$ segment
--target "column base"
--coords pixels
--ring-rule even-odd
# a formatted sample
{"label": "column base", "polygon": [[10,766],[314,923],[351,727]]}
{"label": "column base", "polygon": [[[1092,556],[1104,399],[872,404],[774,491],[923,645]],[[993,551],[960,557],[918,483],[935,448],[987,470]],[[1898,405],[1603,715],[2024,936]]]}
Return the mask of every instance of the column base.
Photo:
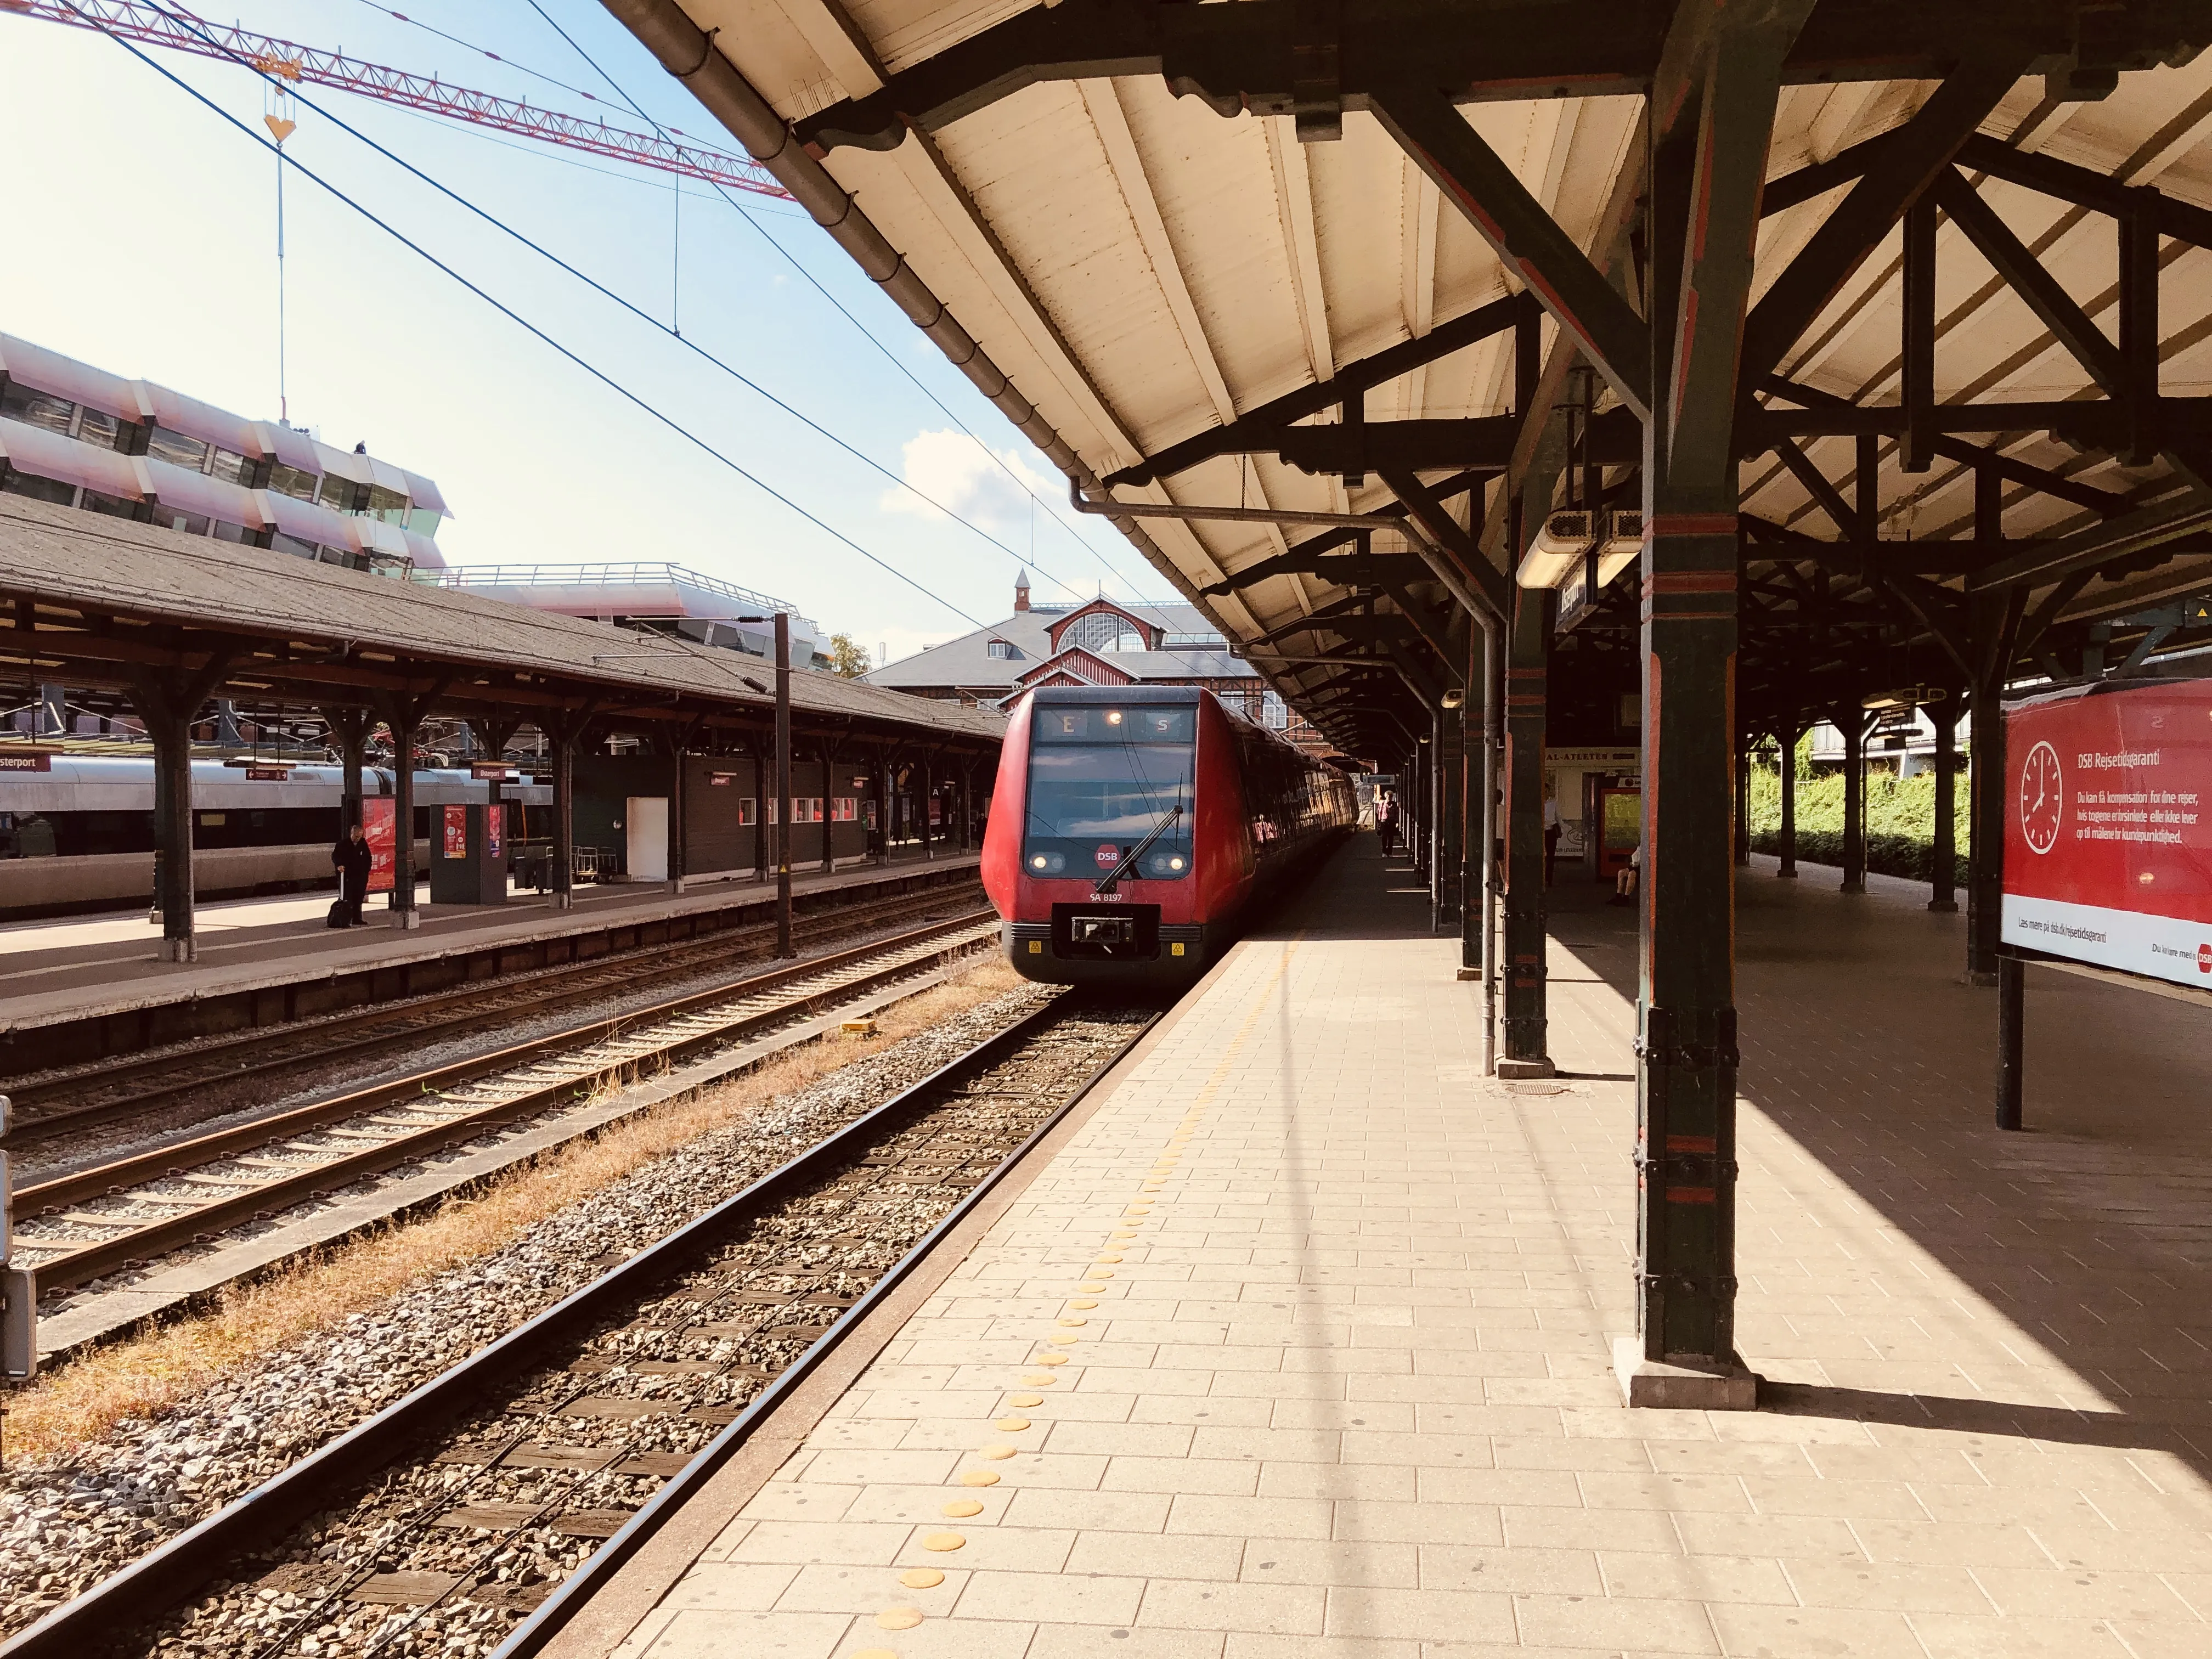
{"label": "column base", "polygon": [[419,928],[421,922],[420,912],[413,908],[391,911],[388,925],[392,928],[403,931],[410,931]]}
{"label": "column base", "polygon": [[669,879],[665,884],[670,896],[682,896],[687,890],[687,878],[677,877]]}
{"label": "column base", "polygon": [[1994,971],[1970,970],[1960,976],[1959,982],[1967,986],[1984,988],[1995,988],[1999,982],[1999,975]]}
{"label": "column base", "polygon": [[1499,1058],[1496,1065],[1496,1076],[1505,1079],[1534,1079],[1549,1078],[1556,1075],[1556,1064],[1548,1058],[1525,1060]]}
{"label": "column base", "polygon": [[1960,906],[1955,900],[1932,900],[1925,906],[1929,911],[1943,914],[1953,914],[1958,912]]}
{"label": "column base", "polygon": [[1778,869],[1776,874],[1778,879],[1799,879],[1799,873],[1795,868]]}
{"label": "column base", "polygon": [[549,908],[557,911],[565,911],[574,908],[574,897],[572,893],[566,893],[556,890],[548,893],[547,899]]}
{"label": "column base", "polygon": [[195,939],[164,938],[160,960],[173,963],[190,963],[197,960],[197,942]]}
{"label": "column base", "polygon": [[1863,894],[1867,890],[1863,879],[1854,880],[1847,879],[1841,884],[1840,891],[1848,894]]}
{"label": "column base", "polygon": [[1455,977],[1457,981],[1480,982],[1483,977],[1483,970],[1479,967],[1462,967],[1456,969]]}
{"label": "column base", "polygon": [[1613,1367],[1628,1408],[1750,1411],[1756,1408],[1759,1377],[1735,1358],[1724,1369],[1717,1370],[1650,1360],[1644,1353],[1641,1341],[1634,1336],[1617,1336],[1611,1341]]}

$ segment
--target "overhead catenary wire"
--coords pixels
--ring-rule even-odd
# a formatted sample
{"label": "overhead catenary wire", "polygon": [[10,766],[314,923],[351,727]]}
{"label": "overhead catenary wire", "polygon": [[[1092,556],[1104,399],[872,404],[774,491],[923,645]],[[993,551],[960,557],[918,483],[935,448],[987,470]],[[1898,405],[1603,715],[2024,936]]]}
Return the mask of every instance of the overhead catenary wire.
{"label": "overhead catenary wire", "polygon": [[976,627],[983,626],[978,620],[803,507],[517,312],[313,169],[283,152],[242,121],[138,48],[134,43],[113,33],[70,0],[58,2],[122,47],[258,146],[278,154],[280,165],[288,165],[600,383],[804,520],[931,600]]}
{"label": "overhead catenary wire", "polygon": [[[616,292],[325,108],[276,80],[258,64],[233,51],[211,34],[194,15],[179,8],[167,14],[226,57],[279,88],[290,100],[304,106],[412,176],[649,325],[660,331],[932,508],[1015,558],[1021,556],[1012,546],[924,492],[896,472],[680,332]],[[1035,567],[1068,592],[1079,595],[1079,589],[1041,565]],[[74,12],[79,9],[66,0],[58,1]]]}
{"label": "overhead catenary wire", "polygon": [[[1043,505],[1048,517],[1121,582],[1128,580],[1100,550],[1058,514],[1053,504],[1040,498],[1024,478],[960,418],[928,386],[739,204],[718,185],[715,190],[772,248],[865,337],[948,419],[991,459],[1030,501],[1032,509]],[[674,129],[665,129],[536,0],[528,0],[532,10],[605,82],[631,111],[665,137]],[[1040,565],[1036,568],[1071,594],[1079,592]],[[1133,604],[1158,612],[1161,602],[1137,599]],[[1168,619],[1162,614],[1155,618],[1165,628]]]}

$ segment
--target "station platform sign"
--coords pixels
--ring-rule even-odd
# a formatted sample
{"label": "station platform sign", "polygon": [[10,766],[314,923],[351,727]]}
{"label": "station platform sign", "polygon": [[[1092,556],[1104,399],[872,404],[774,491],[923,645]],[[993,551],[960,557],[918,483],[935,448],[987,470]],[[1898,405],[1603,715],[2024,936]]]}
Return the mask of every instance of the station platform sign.
{"label": "station platform sign", "polygon": [[2002,930],[2006,946],[2192,986],[2212,988],[2212,678],[2092,685],[2028,698],[2006,708],[2007,804]]}

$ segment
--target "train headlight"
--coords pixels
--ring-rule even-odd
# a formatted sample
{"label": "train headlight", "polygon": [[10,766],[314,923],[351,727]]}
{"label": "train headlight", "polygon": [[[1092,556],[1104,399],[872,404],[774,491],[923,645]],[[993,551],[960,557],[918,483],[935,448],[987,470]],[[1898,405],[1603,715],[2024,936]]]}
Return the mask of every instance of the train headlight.
{"label": "train headlight", "polygon": [[1042,854],[1034,856],[1031,861],[1032,867],[1041,872],[1048,867],[1048,858]]}
{"label": "train headlight", "polygon": [[1031,854],[1028,860],[1028,866],[1033,874],[1048,875],[1058,872],[1064,869],[1066,861],[1065,855],[1056,852],[1044,851]]}
{"label": "train headlight", "polygon": [[1168,866],[1171,871],[1181,872],[1185,866],[1185,860],[1179,855],[1171,857],[1168,860]]}
{"label": "train headlight", "polygon": [[1106,722],[1110,726],[1118,726],[1122,723],[1123,716],[1121,711],[1116,710],[1109,710],[1105,716]]}

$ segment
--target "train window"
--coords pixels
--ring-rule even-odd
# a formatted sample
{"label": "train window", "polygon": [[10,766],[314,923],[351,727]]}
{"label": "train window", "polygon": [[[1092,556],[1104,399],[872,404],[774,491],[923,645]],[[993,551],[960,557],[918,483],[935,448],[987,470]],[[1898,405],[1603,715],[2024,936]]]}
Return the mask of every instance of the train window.
{"label": "train window", "polygon": [[1024,866],[1034,877],[1096,878],[1113,867],[1134,847],[1158,830],[1131,874],[1140,879],[1174,880],[1186,878],[1191,867],[1195,711],[1194,707],[1072,708],[1040,708],[1033,722]]}

